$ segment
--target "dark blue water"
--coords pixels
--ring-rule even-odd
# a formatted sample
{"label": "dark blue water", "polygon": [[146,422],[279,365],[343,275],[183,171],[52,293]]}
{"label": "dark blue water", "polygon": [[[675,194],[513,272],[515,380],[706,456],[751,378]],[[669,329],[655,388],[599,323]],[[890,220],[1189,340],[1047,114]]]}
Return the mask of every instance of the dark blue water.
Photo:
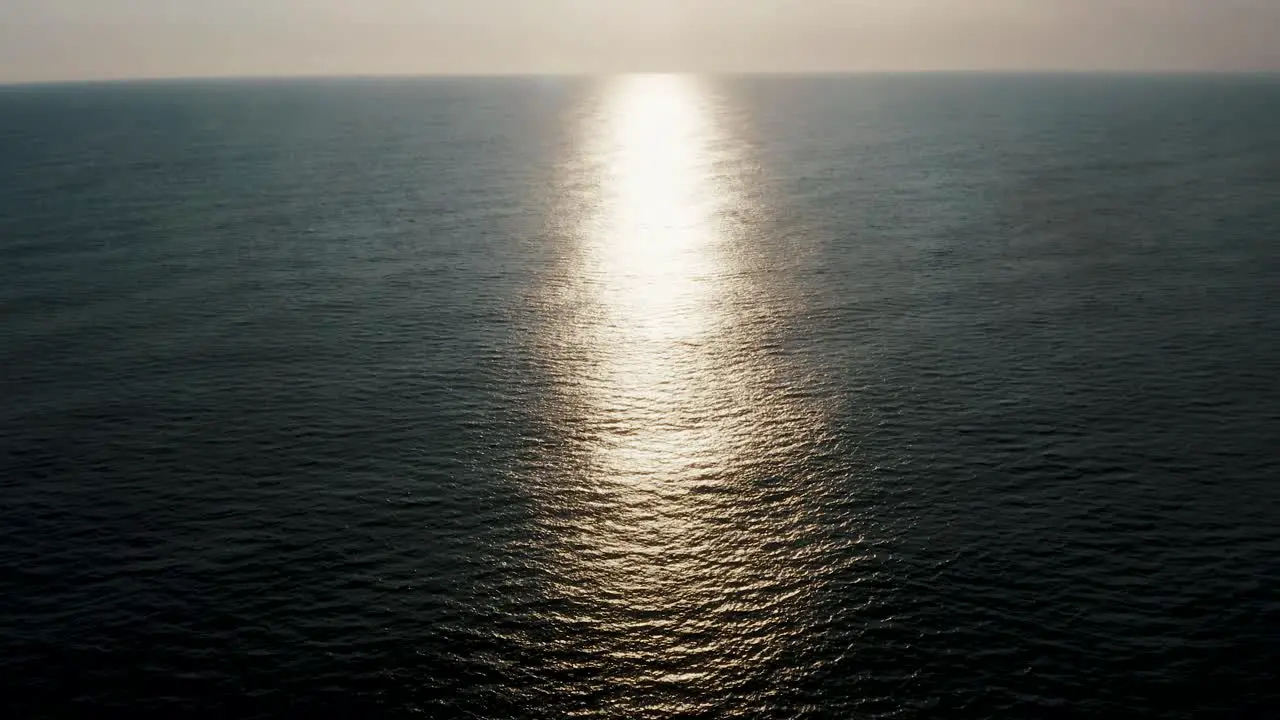
{"label": "dark blue water", "polygon": [[679,78],[152,83],[0,88],[0,699],[9,718],[75,714],[283,716],[341,712],[436,717],[1246,717],[1280,713],[1280,81],[1273,77],[902,77]]}

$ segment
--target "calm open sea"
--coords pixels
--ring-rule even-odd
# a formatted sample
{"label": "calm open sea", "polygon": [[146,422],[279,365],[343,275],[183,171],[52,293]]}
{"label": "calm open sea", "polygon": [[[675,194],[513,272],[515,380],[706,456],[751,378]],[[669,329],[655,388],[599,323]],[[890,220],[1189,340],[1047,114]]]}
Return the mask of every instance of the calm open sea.
{"label": "calm open sea", "polygon": [[1245,717],[1280,710],[1280,77],[915,76],[724,78],[640,76],[608,79],[478,79],[149,83],[0,88],[0,698],[6,717],[82,714],[254,717],[349,713],[489,718]]}

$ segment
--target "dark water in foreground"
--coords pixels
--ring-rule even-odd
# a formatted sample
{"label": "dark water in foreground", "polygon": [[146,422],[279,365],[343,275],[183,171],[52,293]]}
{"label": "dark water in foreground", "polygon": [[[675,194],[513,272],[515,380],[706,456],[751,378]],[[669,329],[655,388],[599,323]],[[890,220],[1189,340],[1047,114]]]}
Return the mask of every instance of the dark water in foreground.
{"label": "dark water in foreground", "polygon": [[1280,80],[1273,78],[796,78],[713,80],[655,77],[600,81],[496,80],[138,84],[0,89],[0,698],[11,717],[68,713],[275,716],[344,711],[436,717],[1237,717],[1280,712],[1280,246]]}

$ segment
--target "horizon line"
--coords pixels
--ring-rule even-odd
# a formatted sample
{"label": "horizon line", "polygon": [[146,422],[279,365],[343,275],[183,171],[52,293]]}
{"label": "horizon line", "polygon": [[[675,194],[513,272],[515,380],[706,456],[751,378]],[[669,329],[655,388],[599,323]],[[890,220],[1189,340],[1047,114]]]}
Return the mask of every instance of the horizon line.
{"label": "horizon line", "polygon": [[1192,77],[1197,76],[1280,76],[1280,69],[1197,69],[1193,68],[1141,69],[961,69],[858,70],[846,69],[778,70],[636,70],[524,72],[494,71],[422,72],[250,74],[171,75],[7,80],[0,80],[0,88],[69,85],[93,85],[176,82],[204,82],[364,80],[462,79],[530,79],[545,78],[584,79],[639,75],[679,75],[709,77],[835,77],[980,75],[1033,77],[1062,76]]}

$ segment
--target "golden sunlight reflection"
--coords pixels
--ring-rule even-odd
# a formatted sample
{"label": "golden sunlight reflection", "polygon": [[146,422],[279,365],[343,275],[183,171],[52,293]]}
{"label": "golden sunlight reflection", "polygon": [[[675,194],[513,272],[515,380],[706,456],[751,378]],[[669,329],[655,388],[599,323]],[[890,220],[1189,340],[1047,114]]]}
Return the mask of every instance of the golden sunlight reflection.
{"label": "golden sunlight reflection", "polygon": [[646,76],[612,80],[588,104],[578,142],[565,164],[566,261],[547,305],[554,308],[543,353],[558,388],[557,421],[567,449],[559,479],[542,500],[555,554],[557,597],[570,602],[565,642],[588,651],[608,668],[616,702],[637,712],[675,710],[658,690],[713,682],[724,687],[750,679],[752,668],[778,658],[803,607],[811,529],[801,488],[804,458],[822,441],[822,408],[803,392],[802,370],[781,360],[777,306],[759,273],[743,262],[755,208],[742,190],[749,162],[722,102],[692,77]]}
{"label": "golden sunlight reflection", "polygon": [[635,78],[614,90],[602,154],[607,162],[601,179],[605,209],[598,219],[595,269],[603,275],[600,288],[602,305],[611,310],[637,339],[669,341],[696,334],[708,313],[705,296],[714,271],[713,246],[716,235],[714,225],[717,203],[727,202],[708,179],[706,148],[711,130],[691,79],[660,77]]}
{"label": "golden sunlight reflection", "polygon": [[[599,202],[583,233],[580,275],[587,283],[598,320],[585,326],[586,336],[580,339],[600,357],[592,370],[578,377],[577,389],[593,415],[610,430],[596,437],[591,454],[600,478],[623,484],[630,491],[669,496],[690,489],[677,481],[692,463],[718,467],[732,438],[720,436],[725,430],[719,396],[730,390],[716,365],[716,333],[725,330],[722,313],[732,292],[725,284],[728,248],[723,245],[720,220],[736,201],[716,175],[714,149],[719,144],[711,110],[695,79],[678,76],[642,76],[622,79],[607,89],[593,156],[598,159]],[[668,513],[664,520],[668,528],[690,513]]]}

